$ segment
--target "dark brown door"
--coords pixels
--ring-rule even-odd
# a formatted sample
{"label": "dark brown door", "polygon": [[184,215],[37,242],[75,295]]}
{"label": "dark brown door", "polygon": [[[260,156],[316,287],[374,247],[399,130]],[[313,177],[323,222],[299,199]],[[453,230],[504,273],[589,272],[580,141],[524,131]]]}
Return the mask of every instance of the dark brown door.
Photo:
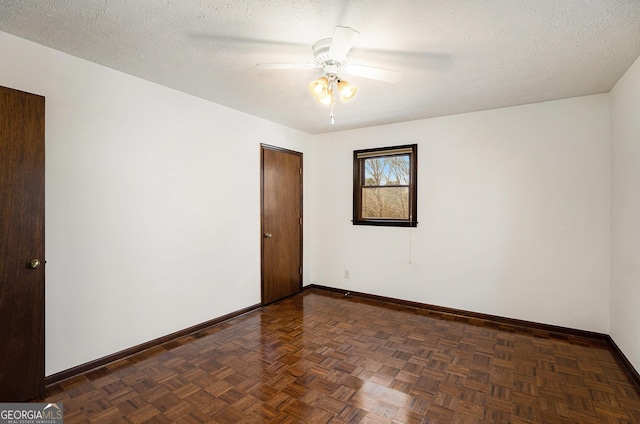
{"label": "dark brown door", "polygon": [[302,287],[302,153],[261,145],[262,156],[262,226],[262,303],[267,304],[301,291]]}
{"label": "dark brown door", "polygon": [[44,390],[44,168],[44,154],[45,98],[0,86],[0,402],[16,402],[40,396]]}

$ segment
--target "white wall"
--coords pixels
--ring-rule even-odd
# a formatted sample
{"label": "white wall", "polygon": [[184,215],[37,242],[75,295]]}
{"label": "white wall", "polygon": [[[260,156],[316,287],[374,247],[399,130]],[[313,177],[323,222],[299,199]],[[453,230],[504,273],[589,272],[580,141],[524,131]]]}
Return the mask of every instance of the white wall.
{"label": "white wall", "polygon": [[[313,167],[313,283],[437,305],[599,332],[608,333],[610,266],[610,143],[608,94],[557,101],[314,136]],[[352,226],[352,151],[356,149],[418,143],[418,227],[414,229]],[[344,279],[344,269],[350,270],[350,279]]]}
{"label": "white wall", "polygon": [[[0,32],[0,85],[46,96],[46,375],[52,374],[260,302],[260,263],[259,144],[266,143],[302,151],[305,155],[305,198],[310,200],[311,148],[309,135],[208,102]],[[304,280],[309,284],[311,264],[306,253]],[[311,221],[311,207],[305,207],[306,223]],[[308,253],[311,238],[305,234],[305,248]]]}
{"label": "white wall", "polygon": [[610,334],[636,369],[640,371],[640,59],[638,59],[617,83],[611,92],[612,183],[612,276],[611,299],[611,323]]}

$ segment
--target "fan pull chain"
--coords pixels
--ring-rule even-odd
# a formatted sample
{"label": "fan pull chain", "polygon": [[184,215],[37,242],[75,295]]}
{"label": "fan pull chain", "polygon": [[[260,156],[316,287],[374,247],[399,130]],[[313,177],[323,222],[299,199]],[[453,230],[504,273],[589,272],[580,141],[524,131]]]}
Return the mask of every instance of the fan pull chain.
{"label": "fan pull chain", "polygon": [[332,124],[336,123],[334,121],[334,106],[333,104],[331,105],[330,116],[331,124]]}

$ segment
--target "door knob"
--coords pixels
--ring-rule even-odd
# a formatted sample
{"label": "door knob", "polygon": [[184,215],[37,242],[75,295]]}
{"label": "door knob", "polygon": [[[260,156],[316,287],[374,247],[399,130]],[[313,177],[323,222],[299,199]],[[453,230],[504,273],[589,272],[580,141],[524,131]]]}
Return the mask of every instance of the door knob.
{"label": "door knob", "polygon": [[264,236],[266,238],[271,238],[272,236],[272,234],[270,233],[265,233]]}
{"label": "door knob", "polygon": [[30,260],[27,264],[27,267],[30,269],[37,269],[41,264],[38,258]]}

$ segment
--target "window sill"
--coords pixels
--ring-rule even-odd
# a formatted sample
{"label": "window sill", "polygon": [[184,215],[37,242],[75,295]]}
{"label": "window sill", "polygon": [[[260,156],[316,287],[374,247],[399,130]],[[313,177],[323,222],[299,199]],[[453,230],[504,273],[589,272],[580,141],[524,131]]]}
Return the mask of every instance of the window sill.
{"label": "window sill", "polygon": [[352,220],[352,224],[355,225],[380,226],[405,227],[417,227],[418,222],[407,221],[385,220]]}

